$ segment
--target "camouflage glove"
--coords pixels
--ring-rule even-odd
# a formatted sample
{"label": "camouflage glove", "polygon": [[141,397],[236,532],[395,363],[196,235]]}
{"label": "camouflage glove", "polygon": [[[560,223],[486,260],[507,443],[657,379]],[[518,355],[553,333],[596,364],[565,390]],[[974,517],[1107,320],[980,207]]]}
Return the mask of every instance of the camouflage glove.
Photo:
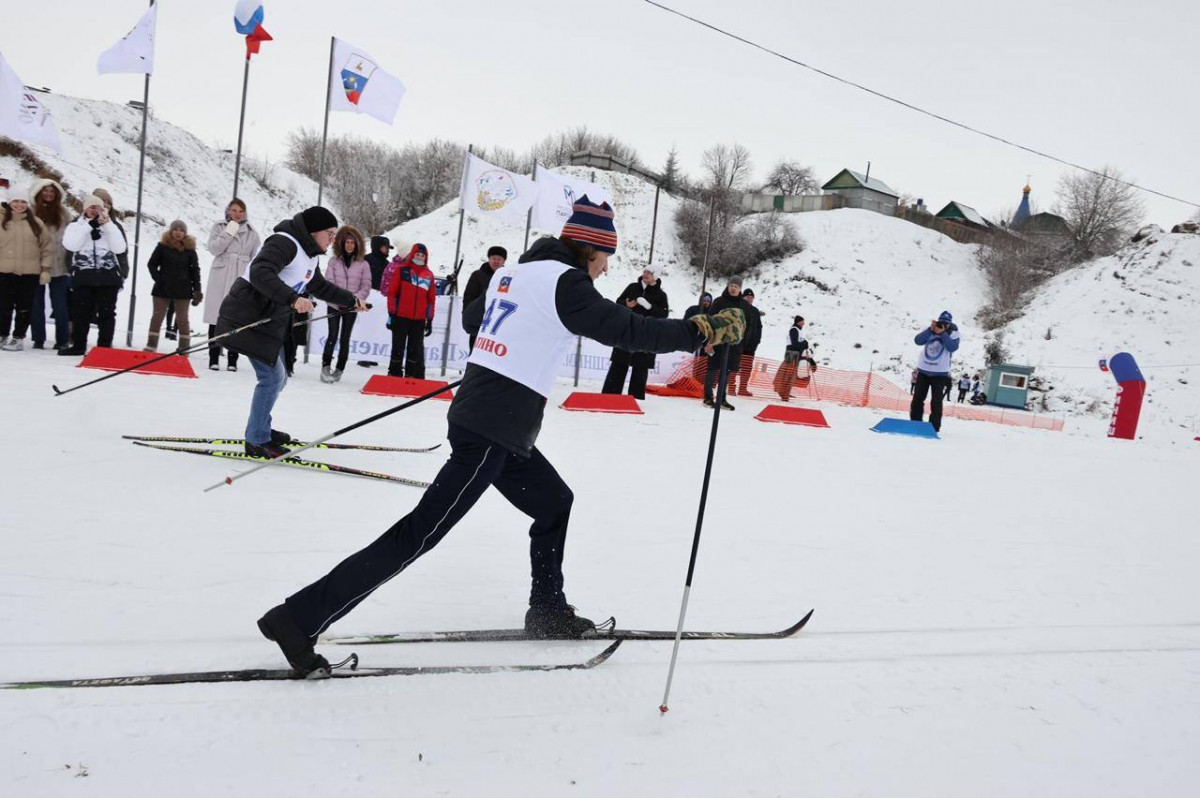
{"label": "camouflage glove", "polygon": [[738,308],[728,308],[714,315],[697,314],[689,319],[697,328],[707,345],[712,346],[739,342],[743,339],[746,325],[743,311]]}

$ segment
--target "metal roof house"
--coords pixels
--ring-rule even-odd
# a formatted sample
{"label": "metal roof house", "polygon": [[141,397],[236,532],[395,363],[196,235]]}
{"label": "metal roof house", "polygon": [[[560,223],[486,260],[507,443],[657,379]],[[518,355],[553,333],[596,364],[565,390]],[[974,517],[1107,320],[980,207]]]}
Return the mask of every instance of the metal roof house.
{"label": "metal roof house", "polygon": [[989,230],[992,226],[973,208],[957,201],[951,201],[937,213],[935,217],[960,223],[976,229]]}
{"label": "metal roof house", "polygon": [[844,200],[845,207],[866,209],[893,216],[900,196],[883,181],[846,169],[844,169],[821,187],[824,193],[840,195]]}

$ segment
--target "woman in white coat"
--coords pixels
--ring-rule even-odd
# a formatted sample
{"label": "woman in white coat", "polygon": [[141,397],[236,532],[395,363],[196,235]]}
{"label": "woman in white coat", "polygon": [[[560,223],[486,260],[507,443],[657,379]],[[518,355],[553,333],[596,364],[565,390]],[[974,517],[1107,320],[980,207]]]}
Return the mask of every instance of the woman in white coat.
{"label": "woman in white coat", "polygon": [[[209,326],[208,335],[214,337],[221,303],[261,246],[261,239],[246,217],[246,206],[242,200],[234,198],[227,208],[225,221],[216,223],[211,230],[207,246],[214,259],[209,273],[205,295],[206,299],[203,320]],[[209,346],[209,368],[214,371],[219,370],[219,361],[222,348],[218,343]],[[237,371],[238,354],[230,349],[227,355],[227,371]]]}

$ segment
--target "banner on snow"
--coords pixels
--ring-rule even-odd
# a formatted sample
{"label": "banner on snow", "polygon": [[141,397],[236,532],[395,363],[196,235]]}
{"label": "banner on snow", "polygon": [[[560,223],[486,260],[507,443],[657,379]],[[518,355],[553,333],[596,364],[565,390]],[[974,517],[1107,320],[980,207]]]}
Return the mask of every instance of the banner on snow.
{"label": "banner on snow", "polygon": [[[446,327],[451,326],[447,361],[448,373],[460,374],[466,367],[469,350],[469,337],[462,327],[461,297],[438,296],[433,323],[433,333],[424,340],[427,379],[437,379],[441,374],[441,365],[446,339]],[[370,373],[385,373],[391,356],[391,333],[387,326],[386,298],[376,291],[372,291],[367,301],[373,306],[372,310],[357,315],[351,338],[348,371],[360,360],[377,362],[381,365],[374,371],[362,370],[363,382]],[[571,345],[556,369],[559,380],[573,380],[578,362],[581,383],[602,383],[609,368],[611,348],[584,338],[581,351],[578,342]],[[649,383],[662,383],[672,374],[680,363],[691,357],[690,353],[678,352],[658,356],[649,376]],[[311,351],[315,357],[321,353],[328,339],[328,323],[323,320],[315,323],[311,330]],[[313,316],[325,315],[328,311],[324,303],[317,302],[318,307]],[[352,378],[355,372],[351,371],[345,377]]]}
{"label": "banner on snow", "polygon": [[331,110],[366,114],[391,125],[406,91],[406,87],[398,78],[382,69],[367,52],[335,38],[330,79]]}
{"label": "banner on snow", "polygon": [[536,230],[558,236],[573,211],[573,206],[578,199],[586,195],[592,203],[612,202],[609,192],[595,184],[539,168],[535,180],[539,189],[537,200],[533,207],[532,226]]}
{"label": "banner on snow", "polygon": [[97,67],[99,74],[120,73],[133,73],[149,75],[153,73],[157,5],[151,5],[132,30],[123,38],[99,56]]}
{"label": "banner on snow", "polygon": [[469,153],[466,157],[460,195],[460,206],[465,213],[476,218],[496,217],[513,224],[523,224],[527,214],[538,198],[538,186],[530,178],[499,168]]}
{"label": "banner on snow", "polygon": [[32,91],[26,89],[23,83],[0,53],[0,134],[13,140],[41,144],[57,152],[61,152],[57,131],[50,114]]}

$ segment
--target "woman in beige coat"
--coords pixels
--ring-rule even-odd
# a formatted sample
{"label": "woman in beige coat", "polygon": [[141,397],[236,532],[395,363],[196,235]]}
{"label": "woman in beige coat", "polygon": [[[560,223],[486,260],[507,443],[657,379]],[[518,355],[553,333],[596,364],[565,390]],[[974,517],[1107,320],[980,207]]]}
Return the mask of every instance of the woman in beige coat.
{"label": "woman in beige coat", "polygon": [[[261,246],[260,237],[247,220],[245,203],[236,197],[230,202],[226,212],[226,220],[215,224],[211,230],[207,246],[214,259],[208,277],[203,321],[209,325],[208,332],[210,338],[216,335],[216,327],[221,303]],[[209,347],[209,369],[219,371],[220,345],[214,344]],[[227,370],[236,372],[238,354],[230,349],[227,356]]]}
{"label": "woman in beige coat", "polygon": [[52,237],[30,210],[28,201],[23,197],[13,197],[0,209],[0,348],[4,351],[20,351],[24,349],[24,339],[30,324],[34,295],[39,285],[48,285],[50,278]]}
{"label": "woman in beige coat", "polygon": [[70,278],[68,274],[69,256],[62,244],[63,233],[71,217],[65,203],[65,193],[59,183],[49,179],[38,179],[32,185],[29,196],[32,211],[51,237],[51,258],[50,281],[47,286],[39,285],[35,292],[32,313],[30,333],[34,349],[44,349],[46,339],[46,294],[48,289],[54,324],[54,350],[66,348],[70,345]]}

